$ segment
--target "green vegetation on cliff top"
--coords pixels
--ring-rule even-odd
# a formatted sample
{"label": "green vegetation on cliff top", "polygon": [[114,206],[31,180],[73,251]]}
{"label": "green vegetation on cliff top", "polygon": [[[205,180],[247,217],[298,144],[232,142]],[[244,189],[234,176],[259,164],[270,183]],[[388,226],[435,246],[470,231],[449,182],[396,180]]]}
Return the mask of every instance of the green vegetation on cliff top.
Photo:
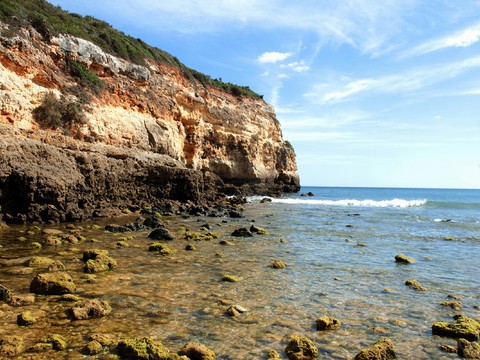
{"label": "green vegetation on cliff top", "polygon": [[59,7],[51,4],[44,0],[0,0],[0,20],[10,25],[13,29],[31,24],[46,40],[61,33],[69,34],[89,41],[97,45],[106,52],[140,65],[145,64],[145,59],[150,59],[180,68],[186,77],[195,84],[197,81],[204,85],[214,86],[237,96],[243,95],[255,98],[262,98],[262,96],[256,93],[246,86],[240,86],[218,80],[183,65],[177,58],[162,50],[148,45],[140,39],[129,36],[115,29],[107,23],[90,16],[83,16],[65,11]]}

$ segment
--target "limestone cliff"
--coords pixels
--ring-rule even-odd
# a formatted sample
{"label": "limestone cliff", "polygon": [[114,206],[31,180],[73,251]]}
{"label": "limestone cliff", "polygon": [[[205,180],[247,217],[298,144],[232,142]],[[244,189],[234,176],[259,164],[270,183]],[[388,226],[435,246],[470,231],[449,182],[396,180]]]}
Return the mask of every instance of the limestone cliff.
{"label": "limestone cliff", "polygon": [[[180,68],[147,59],[146,66],[137,65],[109,54],[90,42],[68,35],[61,35],[47,39],[31,27],[26,27],[12,37],[7,24],[0,24],[0,207],[7,220],[74,220],[93,216],[106,207],[145,203],[160,199],[192,200],[197,201],[214,198],[216,193],[258,193],[299,191],[299,181],[293,148],[283,140],[280,125],[271,106],[260,99],[233,95],[211,86],[204,86],[187,75]],[[74,121],[52,128],[40,122],[34,115],[45,99],[47,93],[59,102],[83,106],[81,121]],[[73,64],[101,79],[101,87],[92,89],[69,71],[69,64]]]}

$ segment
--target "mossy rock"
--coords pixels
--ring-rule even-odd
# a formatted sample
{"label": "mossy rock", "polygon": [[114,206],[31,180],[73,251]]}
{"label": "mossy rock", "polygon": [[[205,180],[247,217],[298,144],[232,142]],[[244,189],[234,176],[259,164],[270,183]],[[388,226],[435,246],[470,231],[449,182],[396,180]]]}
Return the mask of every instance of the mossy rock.
{"label": "mossy rock", "polygon": [[393,343],[390,339],[386,338],[382,338],[378,341],[370,348],[361,350],[354,358],[356,360],[371,360],[376,359],[387,360],[391,360],[396,359],[396,354],[395,349]]}
{"label": "mossy rock", "polygon": [[45,268],[49,266],[53,263],[54,263],[54,260],[51,259],[46,257],[36,256],[34,256],[32,257],[24,263],[25,266],[32,267],[43,267]]}
{"label": "mossy rock", "polygon": [[107,301],[103,300],[95,299],[90,300],[86,300],[74,306],[69,310],[74,320],[83,320],[95,318],[99,318],[108,315],[112,311],[111,307]]}
{"label": "mossy rock", "polygon": [[61,261],[57,260],[56,259],[53,263],[48,266],[47,271],[50,272],[66,271],[66,267],[65,266]]}
{"label": "mossy rock", "polygon": [[423,286],[416,280],[412,279],[405,281],[405,285],[415,290],[416,291],[425,291],[428,289]]}
{"label": "mossy rock", "polygon": [[82,352],[87,355],[95,355],[100,354],[103,350],[103,346],[98,341],[94,340],[88,343],[83,347],[83,351]]}
{"label": "mossy rock", "polygon": [[312,341],[306,337],[298,335],[293,335],[290,339],[285,349],[285,352],[289,360],[312,360],[318,358],[318,349]]}
{"label": "mossy rock", "polygon": [[117,265],[116,261],[112,258],[106,255],[98,255],[96,258],[87,260],[84,266],[84,272],[87,273],[95,273],[107,271],[115,269]]}
{"label": "mossy rock", "polygon": [[38,242],[32,242],[30,246],[30,248],[35,249],[40,249],[42,248],[42,244]]}
{"label": "mossy rock", "polygon": [[287,267],[288,265],[287,263],[281,260],[275,260],[268,265],[268,266],[274,269],[283,269]]}
{"label": "mossy rock", "polygon": [[238,282],[240,280],[239,277],[232,275],[227,274],[222,277],[222,281],[227,282]]}
{"label": "mossy rock", "polygon": [[243,227],[238,229],[237,229],[233,231],[231,235],[235,237],[253,237],[253,235],[247,228]]}
{"label": "mossy rock", "polygon": [[71,277],[67,273],[63,272],[55,272],[49,273],[38,274],[32,281],[30,285],[30,291],[36,294],[51,295],[61,295],[75,292],[76,287]]}
{"label": "mossy rock", "polygon": [[316,326],[318,331],[334,330],[339,328],[341,326],[341,322],[337,319],[332,317],[324,316],[317,319],[316,320]]}
{"label": "mossy rock", "polygon": [[254,233],[260,235],[269,235],[269,232],[264,229],[265,228],[258,227],[254,225],[251,225],[250,230],[251,233]]}
{"label": "mossy rock", "polygon": [[164,244],[156,242],[149,245],[149,251],[153,252],[157,252],[164,256],[173,254],[174,252],[174,251]]}
{"label": "mossy rock", "polygon": [[108,256],[109,254],[108,250],[98,249],[89,249],[91,250],[86,250],[83,252],[83,256],[82,258],[84,262],[88,261],[89,260],[95,260],[97,257],[102,256]]}
{"label": "mossy rock", "polygon": [[199,343],[195,342],[188,342],[178,353],[179,355],[188,357],[189,359],[198,360],[215,360],[215,352],[209,349],[205,346]]}
{"label": "mossy rock", "polygon": [[463,315],[458,315],[453,318],[457,321],[452,323],[444,322],[437,322],[432,325],[432,334],[434,335],[443,336],[451,338],[463,338],[469,341],[477,341],[480,337],[480,321],[473,319]]}
{"label": "mossy rock", "polygon": [[20,326],[29,326],[35,324],[37,321],[37,319],[32,315],[30,311],[24,311],[23,313],[18,315],[17,318],[17,324]]}
{"label": "mossy rock", "polygon": [[470,342],[464,339],[459,339],[457,342],[457,348],[458,346],[457,352],[460,357],[468,359],[480,359],[480,344],[476,342]]}
{"label": "mossy rock", "polygon": [[3,301],[8,302],[11,300],[12,296],[12,292],[6,287],[2,285],[0,285],[0,301]]}
{"label": "mossy rock", "polygon": [[457,301],[445,301],[439,304],[442,306],[447,307],[448,307],[454,310],[455,310],[459,311],[463,309],[461,302]]}
{"label": "mossy rock", "polygon": [[22,338],[18,336],[7,336],[1,339],[0,340],[0,355],[2,355],[8,358],[16,356],[20,354],[25,350],[25,346],[24,342]]}
{"label": "mossy rock", "polygon": [[275,350],[269,350],[268,353],[268,355],[267,359],[270,360],[281,360],[280,354]]}
{"label": "mossy rock", "polygon": [[121,358],[125,359],[148,360],[169,360],[169,353],[168,349],[161,344],[148,337],[143,338],[134,338],[124,339],[119,342],[117,346],[118,353]]}
{"label": "mossy rock", "polygon": [[397,263],[410,264],[415,263],[415,261],[414,259],[403,254],[398,254],[395,256],[395,260]]}
{"label": "mossy rock", "polygon": [[123,248],[127,248],[129,247],[129,243],[125,241],[121,240],[123,241],[119,241],[116,243],[116,247],[120,249]]}
{"label": "mossy rock", "polygon": [[67,347],[67,342],[64,337],[58,334],[50,334],[45,338],[44,343],[48,343],[52,344],[54,350],[61,351],[61,350],[65,350]]}

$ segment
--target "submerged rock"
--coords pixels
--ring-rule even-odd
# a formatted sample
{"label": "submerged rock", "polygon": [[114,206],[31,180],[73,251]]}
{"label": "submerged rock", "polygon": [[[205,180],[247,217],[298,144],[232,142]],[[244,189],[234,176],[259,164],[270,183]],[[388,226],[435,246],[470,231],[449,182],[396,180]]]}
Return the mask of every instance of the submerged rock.
{"label": "submerged rock", "polygon": [[271,360],[281,360],[280,354],[275,350],[269,350],[268,354],[268,358],[266,359]]}
{"label": "submerged rock", "polygon": [[98,255],[95,259],[91,259],[87,260],[84,266],[84,272],[87,273],[95,273],[107,271],[111,270],[117,267],[117,265],[116,261],[112,258],[106,255]]}
{"label": "submerged rock", "polygon": [[91,250],[86,250],[83,252],[83,256],[82,258],[84,262],[85,262],[92,259],[93,260],[100,256],[108,256],[109,254],[108,250],[94,249],[89,249]]}
{"label": "submerged rock", "polygon": [[2,355],[6,357],[11,357],[16,356],[22,353],[25,349],[25,347],[24,342],[22,338],[18,336],[7,336],[1,339],[0,340],[0,355]]}
{"label": "submerged rock", "polygon": [[175,252],[166,245],[161,243],[156,242],[149,245],[149,251],[152,252],[157,252],[164,256],[169,255],[174,253]]}
{"label": "submerged rock", "polygon": [[260,227],[254,226],[256,225],[251,225],[250,230],[251,233],[255,233],[261,235],[267,235],[270,233],[264,229]]}
{"label": "submerged rock", "polygon": [[74,320],[84,320],[94,318],[99,318],[108,315],[112,310],[108,302],[103,300],[94,299],[92,300],[86,300],[79,304],[77,304],[73,307],[72,307],[70,311],[72,316]]}
{"label": "submerged rock", "polygon": [[64,272],[54,272],[52,273],[48,273],[38,274],[32,281],[30,285],[30,291],[36,294],[51,295],[61,295],[75,292],[76,287],[70,275]]}
{"label": "submerged rock", "polygon": [[449,322],[437,322],[432,325],[432,334],[435,335],[448,337],[453,338],[463,338],[469,341],[477,341],[480,337],[480,322],[476,320],[463,315],[454,316],[455,322],[447,323]]}
{"label": "submerged rock", "polygon": [[64,338],[64,337],[58,334],[49,334],[45,339],[44,343],[47,343],[52,344],[53,349],[58,351],[65,350],[67,347],[67,342]]}
{"label": "submerged rock", "polygon": [[253,237],[253,235],[247,228],[243,227],[238,229],[237,229],[233,231],[231,235],[237,237]]}
{"label": "submerged rock", "polygon": [[318,358],[318,349],[311,340],[306,337],[298,335],[293,335],[285,348],[285,352],[289,360],[312,360]]}
{"label": "submerged rock", "polygon": [[332,330],[337,329],[341,326],[341,322],[335,318],[326,316],[316,319],[316,326],[318,331]]}
{"label": "submerged rock", "polygon": [[118,353],[122,359],[150,360],[169,360],[169,353],[168,349],[163,346],[160,342],[157,342],[152,339],[148,337],[142,338],[134,338],[124,339],[119,342],[117,346]]}
{"label": "submerged rock", "polygon": [[371,348],[361,350],[354,358],[356,360],[389,360],[396,359],[396,354],[395,349],[393,343],[390,339],[386,338],[382,338],[374,344]]}
{"label": "submerged rock", "polygon": [[416,280],[410,279],[405,282],[405,285],[417,291],[425,291],[428,289],[423,286]]}
{"label": "submerged rock", "polygon": [[227,282],[236,282],[240,280],[237,276],[231,275],[227,275],[229,274],[222,276],[222,281]]}
{"label": "submerged rock", "polygon": [[103,350],[103,346],[98,341],[94,340],[92,340],[83,347],[83,353],[87,355],[95,355],[100,354]]}
{"label": "submerged rock", "polygon": [[150,239],[159,240],[174,240],[174,238],[172,234],[165,228],[160,227],[152,231],[148,236]]}
{"label": "submerged rock", "polygon": [[50,259],[51,258],[36,256],[34,256],[32,257],[24,263],[25,266],[32,267],[47,267],[54,263],[54,260]]}
{"label": "submerged rock", "polygon": [[451,309],[459,311],[463,309],[463,308],[462,304],[458,301],[445,301],[441,303],[440,304],[440,305],[446,307],[450,307]]}
{"label": "submerged rock", "polygon": [[177,353],[181,356],[185,356],[192,360],[215,360],[215,352],[209,349],[205,346],[199,343],[195,342],[190,342],[183,346],[183,348]]}
{"label": "submerged rock", "polygon": [[288,265],[287,263],[281,260],[275,260],[268,265],[268,266],[275,269],[282,269],[287,267]]}
{"label": "submerged rock", "polygon": [[56,260],[51,264],[49,265],[47,271],[50,272],[66,271],[66,267],[65,266],[61,261],[57,260]]}
{"label": "submerged rock", "polygon": [[461,357],[468,359],[480,359],[480,344],[476,342],[470,342],[465,339],[459,339],[457,342],[457,354]]}
{"label": "submerged rock", "polygon": [[403,254],[399,254],[395,256],[395,261],[398,263],[410,264],[415,263],[415,261],[414,259]]}

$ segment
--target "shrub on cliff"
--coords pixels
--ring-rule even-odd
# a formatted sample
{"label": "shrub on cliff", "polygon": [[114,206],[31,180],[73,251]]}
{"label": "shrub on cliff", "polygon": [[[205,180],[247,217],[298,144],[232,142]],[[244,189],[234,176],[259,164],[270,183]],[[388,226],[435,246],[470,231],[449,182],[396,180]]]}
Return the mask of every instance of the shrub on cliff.
{"label": "shrub on cliff", "polygon": [[104,86],[103,82],[96,73],[87,68],[82,64],[75,61],[68,61],[66,66],[70,74],[76,78],[82,86],[90,88],[95,94],[99,94],[103,90]]}
{"label": "shrub on cliff", "polygon": [[54,129],[71,127],[74,124],[81,124],[85,122],[82,106],[76,102],[65,102],[64,99],[59,99],[52,93],[50,92],[45,94],[41,104],[33,110],[33,116],[35,120],[41,127]]}

